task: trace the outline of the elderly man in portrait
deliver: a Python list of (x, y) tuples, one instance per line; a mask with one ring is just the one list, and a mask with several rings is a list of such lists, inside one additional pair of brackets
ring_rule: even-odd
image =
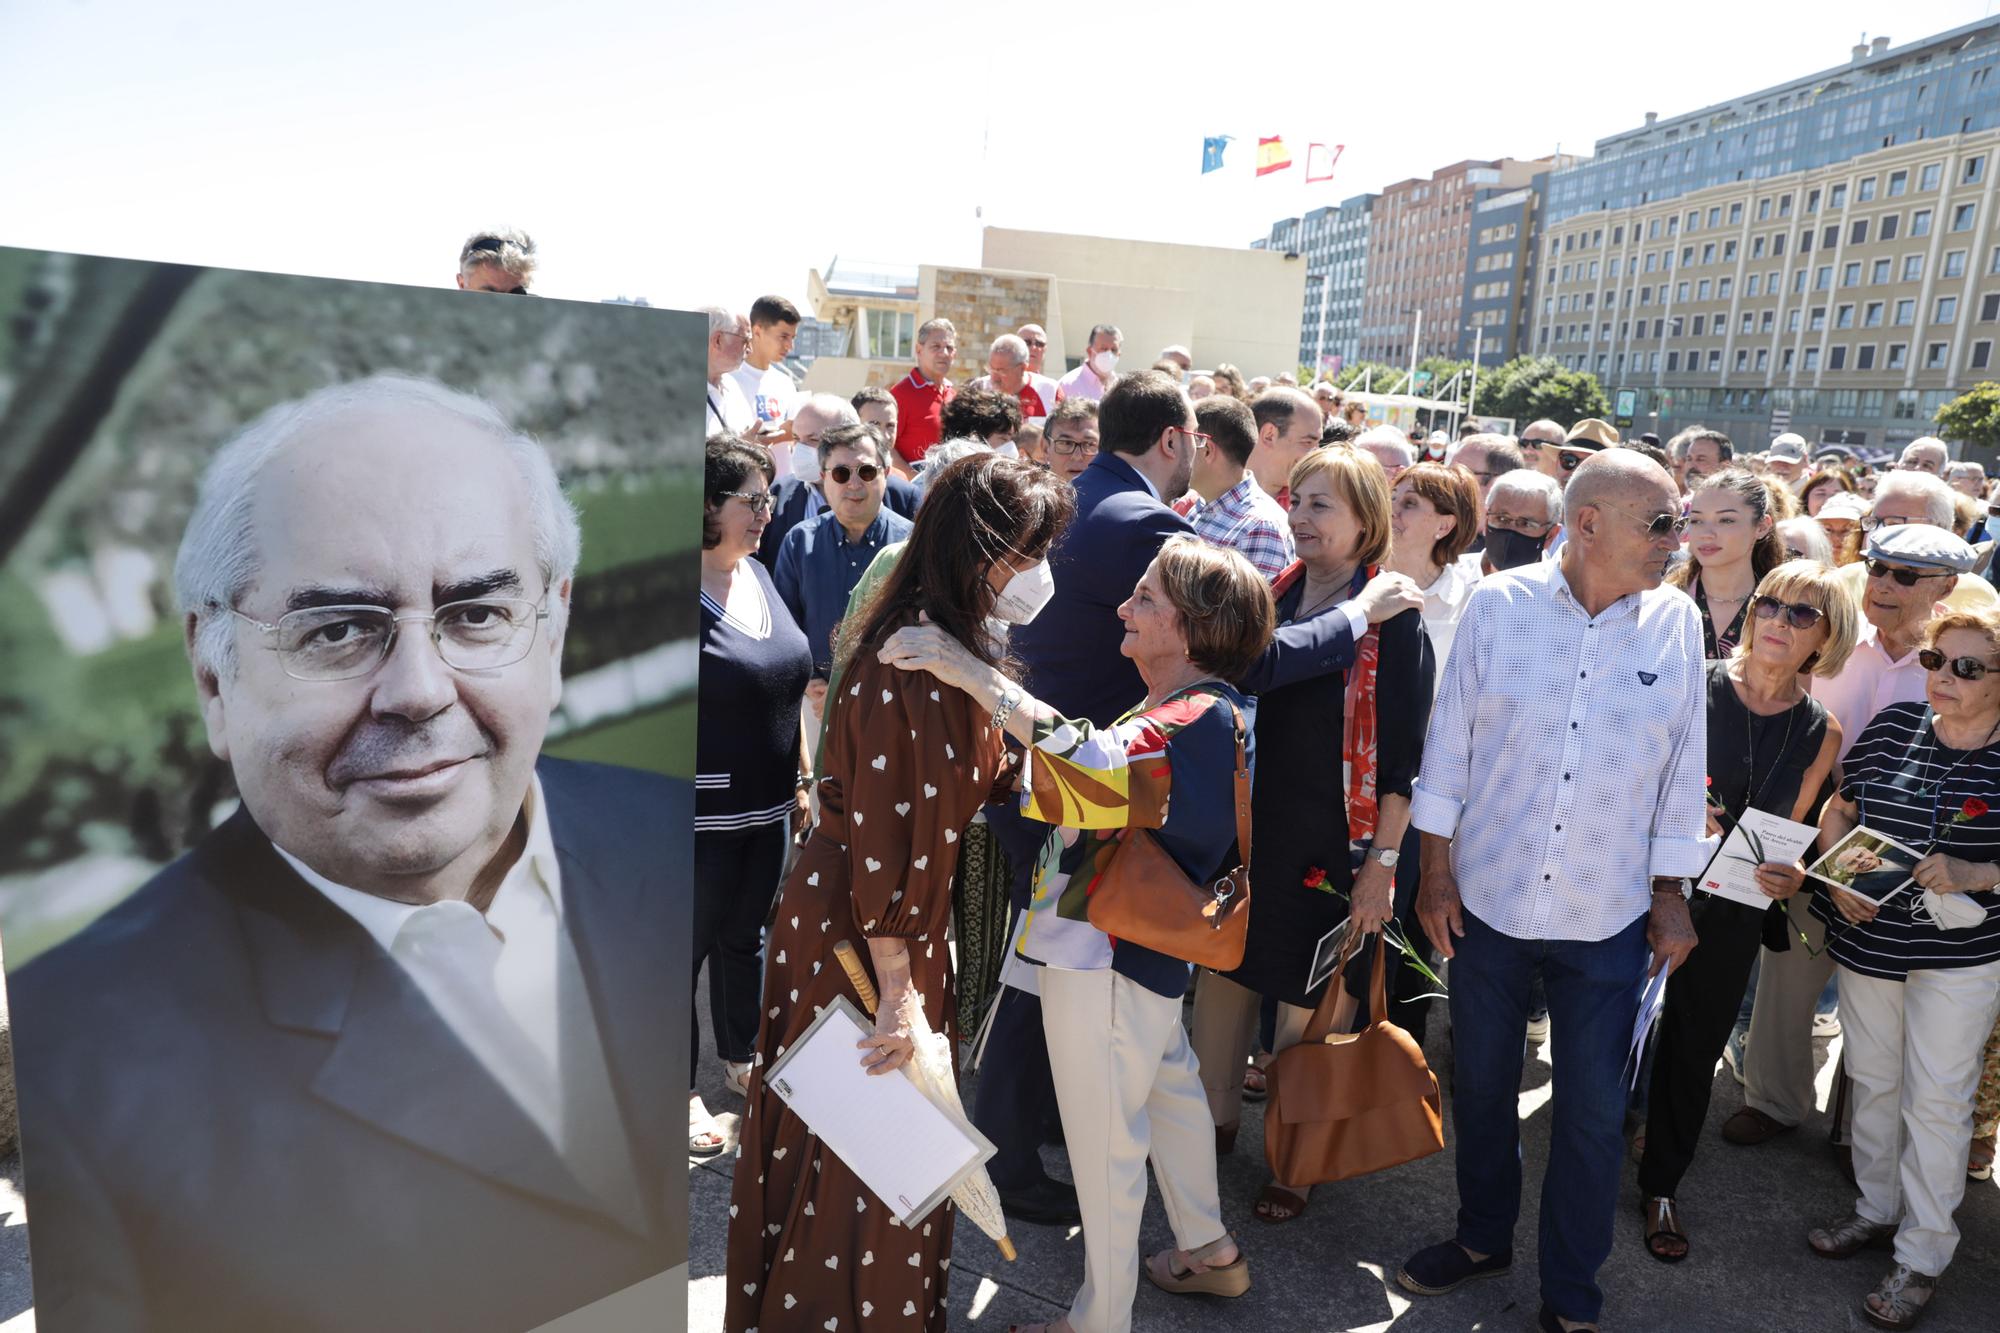
[(1682, 881), (1703, 871), (1712, 850), (1703, 837), (1706, 687), (1700, 625), (1693, 602), (1661, 584), (1684, 527), (1678, 490), (1666, 471), (1633, 450), (1602, 450), (1578, 467), (1565, 496), (1569, 537), (1559, 557), (1485, 578), (1469, 599), (1429, 726), (1411, 818), (1423, 835), (1418, 917), (1451, 968), (1458, 1219), (1454, 1235), (1411, 1256), (1397, 1276), (1405, 1290), (1431, 1296), (1511, 1267), (1522, 1185), (1519, 1094), (1533, 979), (1540, 975), (1561, 1047), (1553, 1078), (1554, 1128), (1540, 1197), (1540, 1328), (1595, 1327), (1603, 1303), (1596, 1272), (1610, 1252), (1623, 1158), (1624, 1065), (1645, 978), (1685, 958), (1695, 943)]
[(688, 898), (688, 787), (657, 775), (544, 758), (580, 534), (546, 453), (482, 402), (424, 381), (376, 376), (267, 411), (211, 461), (174, 570), (209, 748), (232, 769), (240, 808), (121, 905), (11, 978), (39, 1321), (44, 1330), (527, 1330), (639, 1282), (684, 1260), (685, 1212), (667, 1185), (682, 1169), (669, 1123), (682, 974), (672, 965)]
[(1927, 436), (1911, 441), (1903, 450), (1893, 469), (1923, 472), (1935, 476), (1941, 476), (1949, 460), (1949, 449), (1941, 439)]

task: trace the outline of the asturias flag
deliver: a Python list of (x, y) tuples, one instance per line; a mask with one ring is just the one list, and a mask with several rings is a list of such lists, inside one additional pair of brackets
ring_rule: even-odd
[(1205, 174), (1220, 169), (1223, 165), (1223, 155), (1226, 144), (1231, 141), (1230, 136), (1211, 136), (1204, 139), (1201, 172)]
[(1280, 136), (1259, 138), (1256, 171), (1258, 177), (1288, 168), (1292, 165), (1292, 159)]

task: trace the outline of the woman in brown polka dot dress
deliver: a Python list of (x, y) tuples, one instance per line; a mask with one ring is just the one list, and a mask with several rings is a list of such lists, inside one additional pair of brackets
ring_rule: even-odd
[(949, 1200), (909, 1230), (763, 1084), (763, 1073), (835, 997), (854, 995), (832, 947), (844, 938), (868, 961), (881, 999), (875, 1036), (855, 1058), (886, 1074), (908, 1059), (911, 1048), (905, 1005), (919, 1006), (933, 1028), (955, 1042), (955, 996), (945, 935), (959, 832), (1012, 776), (1001, 733), (966, 693), (879, 663), (875, 650), (889, 634), (924, 617), (991, 663), (1000, 655), (988, 619), (1024, 621), (1046, 600), (1045, 554), (1074, 508), (1068, 487), (1041, 469), (986, 453), (951, 464), (933, 481), (895, 569), (858, 615), (837, 697), (830, 698), (820, 821), (781, 893), (767, 935), (763, 1017), (734, 1177), (728, 1250), (725, 1328), (735, 1333), (805, 1330), (944, 1330), (953, 1209)]

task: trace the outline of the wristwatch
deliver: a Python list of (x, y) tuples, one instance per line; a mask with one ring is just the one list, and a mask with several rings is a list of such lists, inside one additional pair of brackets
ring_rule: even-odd
[(1397, 865), (1400, 858), (1399, 850), (1391, 848), (1372, 849), (1367, 856), (1385, 868), (1394, 869)]
[(1012, 714), (1025, 697), (1018, 689), (1009, 688), (1000, 698), (991, 717), (991, 725), (994, 730), (1003, 730)]

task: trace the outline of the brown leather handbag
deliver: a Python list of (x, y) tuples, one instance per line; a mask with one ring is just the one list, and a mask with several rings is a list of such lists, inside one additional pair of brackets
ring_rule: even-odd
[(1337, 1031), (1336, 1012), (1352, 1007), (1340, 977), (1357, 948), (1350, 946), (1334, 973), (1300, 1043), (1278, 1054), (1267, 1069), (1268, 1097), (1265, 1121), (1265, 1156), (1276, 1179), (1288, 1185), (1319, 1184), (1347, 1179), (1390, 1168), (1440, 1151), (1444, 1144), (1439, 1086), (1413, 1037), (1386, 1019), (1386, 944), (1378, 934), (1370, 984), (1370, 1025), (1357, 1035)]
[(1149, 830), (1134, 827), (1122, 831), (1120, 844), (1088, 897), (1089, 923), (1110, 936), (1217, 971), (1230, 971), (1241, 965), (1245, 953), (1250, 902), (1249, 865), (1251, 842), (1250, 792), (1244, 719), (1232, 703), (1235, 729), (1234, 791), (1239, 865), (1207, 886), (1192, 882)]

